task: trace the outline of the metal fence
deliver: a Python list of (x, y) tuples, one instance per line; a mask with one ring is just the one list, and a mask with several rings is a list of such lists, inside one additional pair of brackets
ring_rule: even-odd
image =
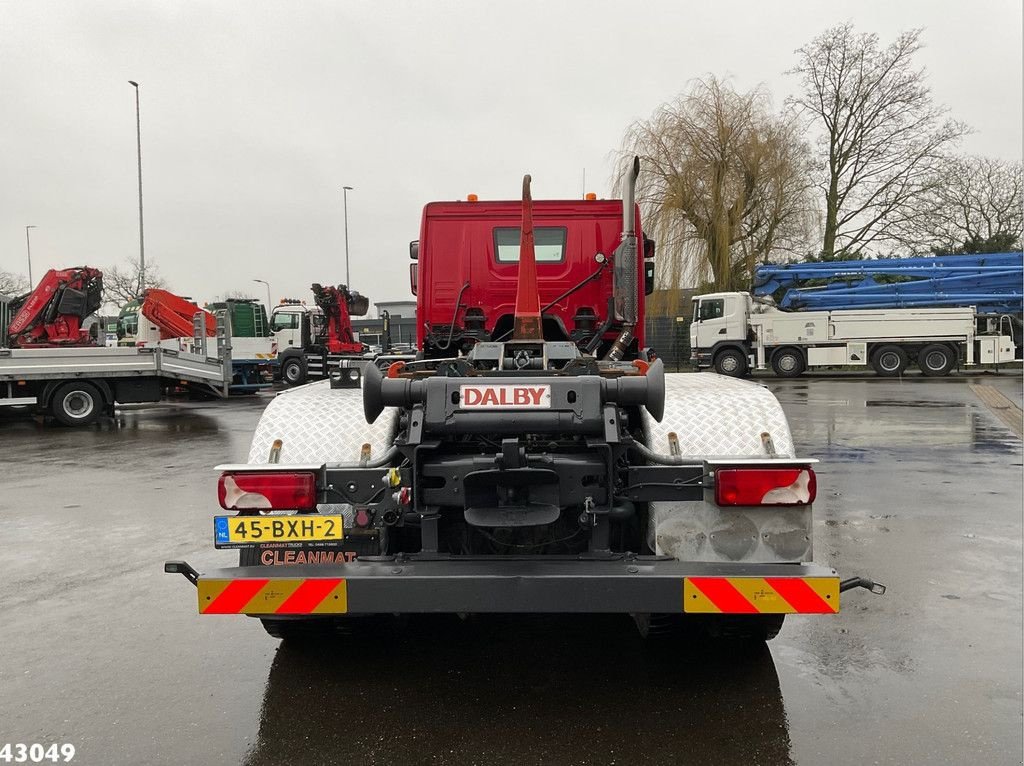
[(646, 337), (646, 345), (656, 353), (658, 357), (662, 359), (667, 371), (687, 371), (691, 369), (689, 361), (690, 353), (689, 328), (691, 321), (689, 317), (680, 317), (648, 316), (645, 323)]

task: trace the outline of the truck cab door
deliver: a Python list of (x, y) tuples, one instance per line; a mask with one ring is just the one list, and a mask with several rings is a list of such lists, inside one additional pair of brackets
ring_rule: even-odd
[(747, 340), (748, 333), (747, 328), (747, 313), (748, 298), (746, 294), (737, 293), (727, 295), (725, 299), (725, 310), (726, 332), (721, 339), (742, 341)]
[(275, 340), (279, 351), (292, 347), (301, 347), (301, 331), (299, 327), (299, 315), (291, 311), (273, 311), (271, 318), (271, 333)]
[(722, 297), (701, 297), (695, 304), (694, 319), (691, 329), (691, 344), (694, 349), (709, 349), (722, 340), (727, 340), (729, 327), (728, 319), (726, 315), (726, 300)]

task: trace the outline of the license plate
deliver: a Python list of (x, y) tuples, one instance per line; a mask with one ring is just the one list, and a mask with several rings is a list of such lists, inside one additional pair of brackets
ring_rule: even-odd
[(310, 514), (281, 516), (218, 516), (214, 518), (215, 538), (215, 548), (238, 548), (270, 543), (327, 543), (341, 541), (343, 536), (342, 516), (325, 516)]

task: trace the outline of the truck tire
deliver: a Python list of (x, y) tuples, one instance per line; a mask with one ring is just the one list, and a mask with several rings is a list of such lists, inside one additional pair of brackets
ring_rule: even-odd
[(101, 415), (104, 409), (103, 397), (95, 386), (88, 382), (83, 381), (66, 383), (57, 388), (51, 400), (50, 407), (52, 415), (61, 423), (68, 426), (84, 426), (92, 423)]
[(805, 359), (802, 350), (790, 347), (777, 350), (772, 356), (771, 363), (773, 369), (777, 376), (793, 378), (798, 377), (805, 371), (806, 367)]
[(713, 364), (715, 371), (719, 374), (737, 378), (744, 377), (747, 372), (747, 360), (744, 354), (740, 351), (736, 349), (724, 349), (715, 355)]
[(290, 387), (303, 385), (306, 381), (307, 377), (307, 372), (304, 360), (298, 357), (291, 357), (282, 362), (281, 375), (282, 381), (285, 385)]
[(878, 375), (885, 377), (893, 377), (901, 375), (905, 371), (908, 364), (908, 355), (901, 347), (894, 345), (884, 345), (875, 351), (872, 357), (872, 365)]
[(952, 369), (956, 362), (956, 357), (951, 348), (941, 344), (931, 344), (923, 348), (919, 353), (917, 359), (918, 365), (924, 375), (934, 377), (946, 376)]

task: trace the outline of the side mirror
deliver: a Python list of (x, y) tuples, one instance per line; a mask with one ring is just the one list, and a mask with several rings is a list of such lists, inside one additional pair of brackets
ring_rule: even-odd
[(655, 241), (648, 238), (647, 239), (646, 234), (643, 238), (643, 245), (644, 253), (643, 257), (646, 259), (653, 259), (655, 256)]
[(414, 260), (418, 260), (419, 246), (419, 241), (415, 240), (410, 242), (409, 247), (409, 251), (410, 259)]
[(655, 271), (653, 261), (648, 261), (644, 260), (644, 287), (645, 295), (650, 295), (654, 292), (655, 278)]
[(417, 296), (418, 270), (418, 264), (413, 262), (410, 266), (410, 288), (413, 296)]

